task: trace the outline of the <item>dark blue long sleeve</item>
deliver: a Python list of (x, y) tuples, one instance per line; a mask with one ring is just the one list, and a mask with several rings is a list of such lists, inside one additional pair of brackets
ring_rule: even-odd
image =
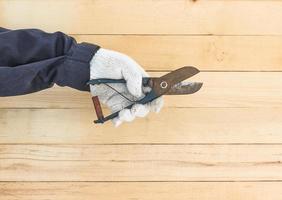
[(86, 84), (90, 76), (90, 61), (99, 48), (99, 46), (86, 43), (77, 44), (75, 39), (61, 32), (51, 33), (46, 33), (40, 30), (35, 29), (11, 30), (0, 28), (0, 96), (8, 96), (21, 95), (35, 92), (52, 87), (54, 84), (71, 87), (83, 91), (89, 91), (89, 88)]

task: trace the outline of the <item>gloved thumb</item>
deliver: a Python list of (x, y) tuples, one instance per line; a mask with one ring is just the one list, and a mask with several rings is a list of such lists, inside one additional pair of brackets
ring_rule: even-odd
[(124, 78), (126, 81), (126, 85), (128, 90), (133, 96), (137, 98), (141, 97), (143, 93), (142, 92), (142, 77), (143, 79), (142, 73), (135, 69), (137, 68), (128, 68), (127, 69), (123, 74)]
[(132, 78), (128, 79), (126, 84), (129, 91), (134, 97), (140, 98), (142, 95), (142, 76), (137, 76), (133, 77), (130, 77)]
[(126, 81), (127, 88), (128, 90), (134, 97), (139, 98), (142, 96), (142, 78), (148, 76), (147, 74), (141, 66), (134, 60), (128, 56), (124, 55), (123, 55), (120, 63), (124, 66), (121, 67), (122, 71), (121, 71), (123, 76)]

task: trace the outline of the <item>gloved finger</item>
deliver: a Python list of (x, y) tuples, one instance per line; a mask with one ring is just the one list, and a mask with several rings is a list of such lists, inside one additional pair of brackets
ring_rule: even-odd
[(119, 111), (123, 109), (131, 104), (132, 104), (132, 103), (118, 94), (116, 94), (112, 96), (107, 100), (106, 104), (110, 109), (112, 113)]
[(124, 78), (126, 81), (126, 85), (128, 89), (129, 92), (134, 96), (138, 98), (142, 96), (142, 74), (130, 68), (128, 68), (124, 74)]
[[(128, 109), (124, 109), (128, 111), (123, 111), (119, 113), (119, 117), (114, 118), (112, 121), (115, 127), (117, 127), (121, 125), (123, 121), (131, 121), (136, 117), (144, 117), (150, 112), (150, 108), (149, 105), (135, 104), (130, 110)], [(112, 107), (112, 112), (116, 112), (122, 109), (123, 109), (120, 105), (122, 104), (116, 104), (116, 107), (114, 104)], [(130, 111), (130, 113), (127, 112)]]
[(131, 58), (127, 56), (126, 55), (125, 61), (127, 65), (127, 68), (130, 70), (135, 71), (139, 73), (144, 77), (149, 77), (148, 73), (134, 60)]
[(130, 109), (125, 109), (119, 112), (119, 116), (113, 119), (112, 122), (114, 123), (115, 127), (117, 127), (122, 124), (123, 121), (130, 122), (134, 120), (136, 116), (137, 117), (144, 117), (149, 113), (150, 109), (148, 105), (136, 104)]
[[(90, 85), (91, 93), (94, 96), (98, 96), (100, 100), (102, 103), (106, 103), (107, 100), (112, 96), (117, 94), (117, 90), (120, 93), (125, 94), (123, 93), (128, 93), (128, 91), (125, 85), (123, 84), (100, 84), (98, 85)], [(133, 98), (134, 97), (130, 95), (126, 95), (129, 96), (131, 98)]]
[(158, 98), (153, 101), (149, 103), (148, 103), (150, 107), (150, 111), (152, 111), (156, 113), (159, 113), (163, 106), (164, 106), (164, 102), (163, 97), (160, 97)]
[(100, 101), (103, 103), (105, 103), (107, 99), (107, 94), (106, 96), (107, 87), (105, 85), (101, 84), (99, 85), (90, 85), (90, 88), (92, 96), (98, 96)]
[[(126, 107), (132, 103), (130, 102), (123, 97), (118, 94), (115, 94), (111, 96), (106, 103), (106, 104), (110, 109), (112, 113), (118, 112), (122, 110)], [(119, 117), (112, 119), (112, 123), (113, 123), (115, 127), (119, 127), (123, 122)], [(126, 89), (122, 89), (119, 91), (123, 91), (122, 94), (126, 96), (131, 96), (130, 98), (132, 99), (132, 96), (129, 93), (128, 95), (128, 91), (125, 85), (122, 86)]]
[(138, 98), (141, 97), (142, 93), (142, 80), (143, 76), (147, 76), (147, 74), (141, 66), (132, 59), (131, 58), (126, 56), (125, 58), (124, 56), (124, 61), (126, 66), (122, 69), (122, 74), (124, 78), (127, 82), (126, 84), (129, 91), (132, 95)]
[[(132, 103), (125, 98), (127, 98), (131, 100), (133, 100), (136, 98), (130, 94), (125, 84), (109, 84), (110, 86), (116, 90), (116, 91), (113, 90), (106, 86), (105, 90), (103, 91), (104, 93), (104, 99), (106, 99), (106, 100), (102, 102), (107, 105), (111, 110), (112, 112), (116, 112), (121, 110)], [(100, 97), (99, 98), (103, 99), (103, 97), (98, 96)], [(116, 92), (117, 90), (119, 93)], [(123, 97), (124, 96), (126, 97)]]
[(112, 118), (112, 122), (116, 128), (117, 127), (120, 126), (122, 123), (122, 121), (117, 117), (113, 119)]
[(153, 89), (151, 87), (145, 86), (147, 87), (143, 87), (142, 90), (144, 94), (150, 93), (149, 92)]
[(150, 111), (150, 107), (148, 105), (136, 104), (131, 108), (131, 111), (132, 115), (136, 116), (137, 117), (145, 117)]
[(118, 119), (122, 121), (130, 122), (134, 120), (135, 119), (135, 115), (133, 113), (132, 114), (130, 109), (129, 109), (124, 109), (120, 111), (119, 114)]

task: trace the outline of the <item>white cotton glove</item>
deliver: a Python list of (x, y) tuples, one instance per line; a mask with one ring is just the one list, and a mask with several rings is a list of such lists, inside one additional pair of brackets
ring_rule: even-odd
[[(144, 71), (142, 67), (129, 57), (121, 53), (100, 48), (97, 52), (91, 61), (90, 66), (90, 79), (106, 78), (113, 79), (125, 79), (127, 84), (108, 84), (116, 90), (118, 91), (129, 99), (135, 101), (141, 99), (145, 94), (143, 93), (150, 91), (150, 88), (146, 88), (142, 87), (142, 77), (148, 77), (148, 74)], [(163, 98), (161, 97), (145, 105), (136, 104), (130, 109), (123, 109), (133, 103), (120, 95), (115, 91), (108, 86), (104, 84), (99, 85), (90, 85), (91, 93), (94, 96), (98, 96), (100, 101), (105, 104), (109, 107), (112, 113), (116, 112), (121, 110), (118, 117), (112, 120), (115, 126), (119, 126), (122, 122), (127, 121), (131, 121), (135, 119), (135, 117), (144, 117), (151, 111), (158, 113), (161, 109), (163, 105)]]

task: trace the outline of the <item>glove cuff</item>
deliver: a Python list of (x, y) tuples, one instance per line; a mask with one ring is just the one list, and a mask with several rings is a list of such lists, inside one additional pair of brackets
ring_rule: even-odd
[(90, 91), (90, 87), (87, 85), (87, 81), (89, 81), (90, 67), (90, 62), (93, 57), (100, 47), (96, 45), (87, 43), (82, 43), (80, 44), (73, 44), (73, 45), (70, 50), (66, 57), (65, 61), (62, 66), (58, 70), (57, 75), (57, 79), (56, 83), (61, 86), (67, 86), (83, 91)]
[(80, 44), (74, 45), (70, 51), (71, 52), (70, 59), (89, 64), (91, 60), (96, 53), (100, 48), (101, 47), (93, 44), (88, 43), (84, 43), (86, 42)]

